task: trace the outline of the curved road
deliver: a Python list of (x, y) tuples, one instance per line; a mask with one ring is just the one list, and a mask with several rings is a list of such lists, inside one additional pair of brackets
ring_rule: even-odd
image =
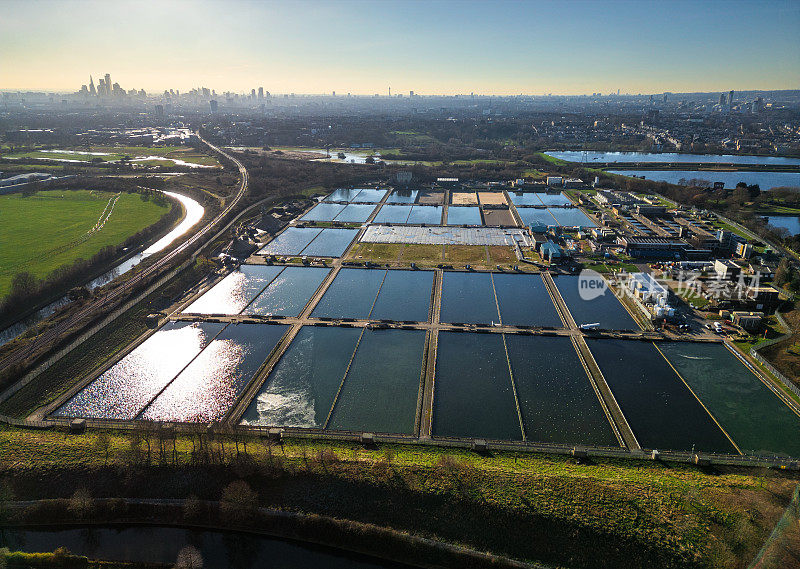
[(219, 233), (213, 233), (216, 226), (234, 209), (246, 192), (248, 184), (248, 172), (240, 161), (208, 142), (198, 134), (199, 139), (214, 151), (230, 160), (238, 167), (241, 179), (238, 191), (231, 202), (212, 220), (205, 225), (191, 237), (164, 255), (152, 264), (131, 277), (121, 285), (105, 294), (103, 297), (81, 309), (59, 324), (39, 334), (29, 346), (17, 348), (0, 360), (0, 372), (25, 361), (38, 347), (52, 343), (91, 313), (101, 309), (106, 305), (126, 296), (137, 286), (170, 265), (178, 256), (194, 247), (214, 239)]

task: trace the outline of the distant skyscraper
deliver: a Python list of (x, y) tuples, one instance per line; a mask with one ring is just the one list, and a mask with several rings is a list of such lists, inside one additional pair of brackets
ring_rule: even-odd
[(97, 94), (93, 80), (92, 76), (90, 74), (89, 93), (92, 96), (96, 96)]
[(258, 98), (259, 100), (264, 98), (264, 91), (263, 87), (259, 87), (258, 90)]
[(733, 106), (734, 95), (734, 91), (732, 89), (728, 94), (728, 105)]
[(719, 97), (719, 105), (721, 106), (725, 106), (727, 103), (727, 98), (726, 93), (721, 93)]
[(409, 92), (409, 97), (413, 98), (414, 96), (414, 91), (412, 90), (410, 91)]
[(104, 95), (109, 95), (111, 94), (112, 82), (111, 84), (110, 74), (106, 73), (105, 76), (105, 81), (104, 83), (105, 87), (104, 91)]
[(215, 100), (209, 100), (210, 108), (211, 113), (216, 113), (218, 109), (218, 102)]

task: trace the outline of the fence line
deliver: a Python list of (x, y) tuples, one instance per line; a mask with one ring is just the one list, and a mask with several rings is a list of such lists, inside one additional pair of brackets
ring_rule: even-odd
[(750, 355), (763, 366), (781, 382), (783, 386), (799, 397), (800, 397), (800, 388), (778, 370), (757, 352), (755, 348), (751, 348)]

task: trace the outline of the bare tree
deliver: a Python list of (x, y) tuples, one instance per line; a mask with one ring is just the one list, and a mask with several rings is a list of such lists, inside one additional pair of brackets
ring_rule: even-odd
[(180, 550), (177, 557), (174, 569), (202, 569), (203, 565), (203, 559), (199, 550), (193, 546), (187, 545)]

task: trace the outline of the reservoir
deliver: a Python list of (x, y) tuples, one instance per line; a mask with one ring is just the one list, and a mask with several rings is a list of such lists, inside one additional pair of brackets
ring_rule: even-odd
[(478, 207), (460, 206), (452, 206), (448, 207), (447, 225), (482, 225), (480, 209)]
[(53, 415), (63, 417), (75, 417), (130, 420), (137, 416), (146, 405), (221, 332), (226, 324), (206, 322), (202, 323), (169, 322), (58, 409)]
[(571, 341), (566, 337), (528, 336), (510, 334), (505, 336), (512, 371), (518, 395), (527, 440), (533, 441), (566, 444), (589, 444), (601, 446), (619, 446), (617, 439), (583, 368)]
[(337, 392), (361, 334), (361, 329), (348, 328), (304, 326), (297, 334), (289, 347), (271, 372), (258, 393), (243, 415), (241, 423), (251, 425), (320, 428), (324, 426)]
[(282, 272), (283, 267), (277, 266), (247, 265), (240, 265), (240, 267), (225, 277), (181, 312), (195, 314), (238, 314), (268, 285)]
[(800, 234), (800, 216), (794, 216), (772, 215), (767, 217), (767, 223), (776, 227), (783, 228), (789, 231), (790, 235)]
[(286, 331), (289, 326), (279, 325), (242, 323), (229, 325), (215, 338), (206, 347), (140, 414), (140, 418), (153, 421), (210, 422), (222, 419), (229, 410)]
[(422, 359), (426, 333), (421, 330), (371, 330), (365, 329), (335, 405), (328, 428), (335, 430), (347, 430), (389, 433), (413, 434), (421, 379)]
[(280, 273), (244, 310), (243, 314), (264, 316), (277, 315), (291, 317), (298, 316), (329, 273), (331, 269), (316, 267), (285, 267)]
[(412, 209), (412, 205), (400, 205), (384, 204), (374, 218), (374, 223), (385, 223), (406, 224)]
[(772, 455), (800, 456), (800, 440), (796, 435), (800, 430), (800, 417), (796, 414), (728, 349), (722, 343), (708, 343), (664, 342), (657, 346), (745, 453)]
[(517, 412), (502, 334), (490, 334), (439, 332), (434, 393), (433, 418), (432, 432), (434, 436), (468, 438), (483, 437), (502, 440), (522, 440), (522, 433), (519, 416)]
[(587, 343), (597, 363), (641, 446), (650, 449), (695, 450), (720, 453), (737, 454), (734, 447), (708, 413), (684, 384), (654, 344), (639, 341), (607, 339), (587, 339)]
[(554, 275), (553, 279), (559, 292), (577, 325), (599, 323), (599, 327), (605, 329), (632, 330), (638, 330), (639, 327), (631, 316), (616, 297), (611, 289), (606, 289), (603, 295), (591, 300), (585, 300), (581, 297), (579, 287), (580, 277), (576, 275)]
[(655, 181), (662, 181), (673, 184), (680, 184), (682, 180), (686, 182), (693, 179), (704, 180), (712, 184), (716, 182), (723, 182), (726, 188), (734, 189), (739, 182), (743, 182), (749, 185), (758, 184), (761, 190), (767, 190), (777, 187), (800, 187), (800, 173), (786, 172), (745, 172), (686, 170), (608, 170), (609, 173), (627, 176), (636, 176)]
[(793, 158), (770, 156), (724, 155), (702, 154), (631, 152), (557, 151), (550, 151), (545, 153), (549, 156), (570, 162), (589, 163), (595, 162), (600, 163), (611, 163), (615, 162), (624, 163), (648, 162), (661, 163), (711, 163), (765, 165), (800, 165), (800, 158)]

